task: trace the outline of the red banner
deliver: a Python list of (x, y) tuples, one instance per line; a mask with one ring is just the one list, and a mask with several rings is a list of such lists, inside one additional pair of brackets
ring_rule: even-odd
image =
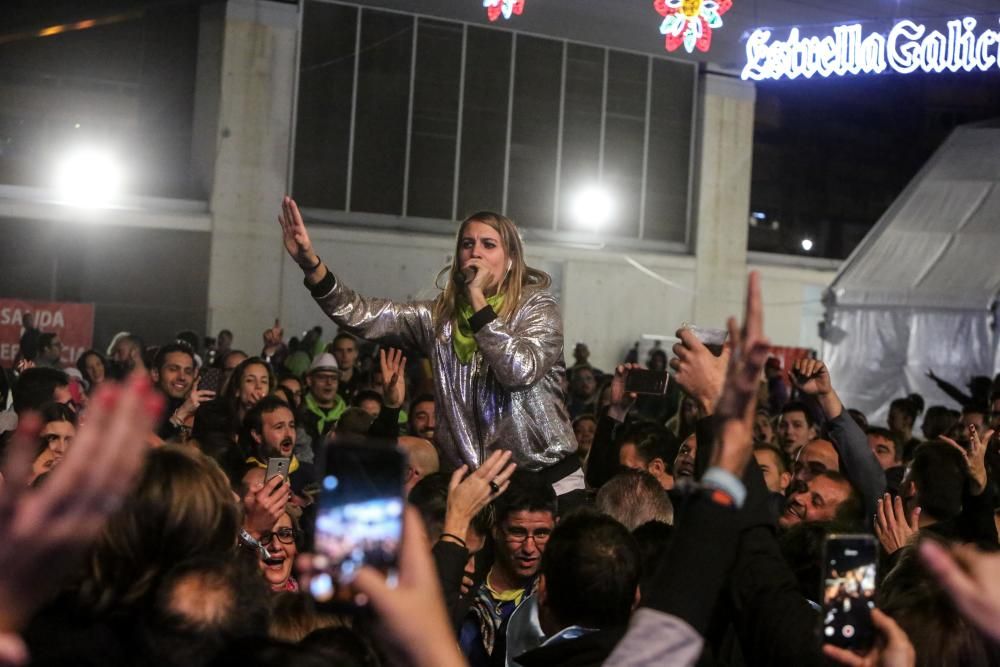
[(22, 319), (27, 312), (34, 316), (34, 326), (44, 333), (57, 333), (62, 344), (62, 360), (65, 365), (75, 364), (81, 353), (93, 346), (94, 312), (94, 304), (26, 301), (18, 299), (0, 298), (0, 365), (11, 366), (17, 355), (20, 339), (23, 332)]

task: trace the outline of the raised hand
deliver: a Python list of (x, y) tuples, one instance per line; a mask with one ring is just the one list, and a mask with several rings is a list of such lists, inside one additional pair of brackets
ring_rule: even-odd
[(276, 317), (274, 326), (268, 329), (263, 332), (264, 354), (272, 354), (281, 346), (283, 341), (283, 330), (280, 324), (280, 320)]
[(914, 667), (916, 660), (915, 650), (907, 635), (893, 619), (878, 609), (872, 609), (871, 618), (883, 641), (863, 656), (849, 650), (825, 644), (823, 649), (826, 656), (838, 664), (850, 667)]
[(760, 286), (760, 278), (758, 272), (751, 272), (748, 279), (745, 313), (742, 327), (738, 326), (735, 318), (730, 317), (727, 323), (731, 353), (728, 357), (725, 381), (715, 413), (722, 422), (721, 431), (712, 453), (712, 464), (721, 467), (740, 478), (752, 457), (753, 429), (757, 393), (762, 373), (770, 351), (770, 344), (763, 332), (763, 307)]
[(915, 507), (909, 518), (906, 517), (901, 497), (897, 496), (894, 500), (889, 494), (885, 494), (877, 503), (875, 531), (887, 554), (891, 554), (910, 543), (919, 530), (919, 520), (921, 508)]
[(494, 451), (477, 470), (467, 476), (468, 466), (464, 465), (455, 470), (450, 479), (444, 527), (444, 531), (465, 540), (469, 525), (478, 512), (506, 491), (509, 485), (509, 480), (516, 468), (516, 464), (509, 461), (512, 453), (508, 451)]
[(265, 483), (256, 482), (243, 498), (243, 502), (245, 514), (243, 526), (255, 539), (259, 539), (262, 534), (270, 530), (285, 511), (286, 503), (291, 502), (292, 492), (283, 475), (277, 475)]
[(987, 553), (967, 545), (957, 546), (950, 550), (931, 540), (924, 540), (920, 546), (920, 552), (923, 560), (964, 616), (995, 641), (1000, 643), (1000, 553)]
[(183, 403), (176, 409), (173, 415), (174, 419), (183, 424), (196, 413), (199, 407), (204, 403), (210, 401), (215, 398), (216, 392), (210, 390), (200, 389), (195, 386), (189, 392)]
[(16, 631), (23, 627), (34, 611), (61, 582), (63, 575), (72, 570), (104, 526), (108, 517), (118, 509), (134, 485), (148, 449), (144, 439), (156, 422), (163, 408), (164, 398), (153, 390), (147, 375), (134, 373), (124, 387), (110, 383), (100, 385), (69, 451), (40, 487), (30, 489), (26, 483), (36, 451), (37, 436), (42, 424), (35, 415), (25, 415), (12, 442), (4, 474), (5, 482), (0, 490), (0, 581), (0, 633)]
[(610, 399), (610, 405), (608, 411), (609, 417), (623, 423), (629, 411), (637, 399), (637, 394), (633, 392), (628, 394), (625, 390), (625, 379), (630, 370), (642, 368), (639, 364), (628, 363), (617, 365), (611, 382)]
[(833, 390), (829, 372), (826, 366), (821, 360), (803, 358), (795, 362), (790, 377), (797, 388), (804, 394), (816, 396), (829, 393)]
[(314, 250), (303, 220), (296, 203), (288, 196), (284, 196), (282, 203), (282, 212), (278, 219), (282, 229), (284, 246), (291, 257), (304, 270), (317, 264), (319, 259)]
[(675, 372), (674, 379), (688, 395), (695, 399), (705, 415), (712, 414), (721, 393), (731, 352), (731, 341), (725, 345), (721, 356), (717, 357), (710, 351), (690, 329), (682, 328), (675, 333), (682, 341), (673, 346), (672, 350), (675, 356), (669, 363)]
[(386, 407), (397, 409), (401, 407), (405, 400), (405, 371), (407, 359), (399, 349), (390, 348), (388, 352), (384, 349), (379, 349), (379, 360), (383, 381), (383, 401)]
[(799, 359), (793, 366), (790, 376), (794, 384), (803, 394), (815, 396), (828, 419), (833, 419), (839, 416), (844, 410), (843, 405), (833, 387), (829, 371), (824, 362), (814, 359)]
[(980, 495), (985, 489), (988, 482), (988, 475), (985, 463), (985, 458), (989, 443), (994, 434), (993, 430), (987, 431), (981, 438), (975, 424), (969, 424), (969, 449), (967, 450), (950, 437), (942, 435), (939, 439), (961, 452), (965, 461), (970, 477), (970, 492), (975, 496)]

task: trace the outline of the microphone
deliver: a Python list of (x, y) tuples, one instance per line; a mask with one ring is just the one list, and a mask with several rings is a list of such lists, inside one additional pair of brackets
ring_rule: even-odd
[(454, 280), (459, 287), (464, 287), (470, 283), (476, 275), (477, 271), (476, 267), (468, 267), (468, 268), (460, 270), (454, 274)]

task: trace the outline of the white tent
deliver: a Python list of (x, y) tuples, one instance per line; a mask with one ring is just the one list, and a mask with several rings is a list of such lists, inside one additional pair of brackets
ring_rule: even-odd
[(826, 295), (823, 356), (846, 405), (863, 410), (872, 423), (884, 423), (891, 400), (917, 391), (931, 404), (956, 405), (926, 375), (928, 369), (964, 390), (971, 375), (993, 375), (1000, 370), (1000, 337), (997, 330), (997, 300), (1000, 293), (1000, 120), (958, 127), (899, 196), (842, 267)]

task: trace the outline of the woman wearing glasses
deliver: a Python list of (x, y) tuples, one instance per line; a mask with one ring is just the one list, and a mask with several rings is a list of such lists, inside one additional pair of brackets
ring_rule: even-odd
[(263, 534), (259, 541), (267, 550), (269, 556), (265, 559), (262, 554), (259, 560), (259, 568), (273, 591), (299, 591), (298, 583), (292, 575), (293, 564), (298, 553), (296, 542), (299, 532), (296, 527), (296, 522), (291, 513), (298, 509), (288, 505), (285, 512), (278, 519), (271, 531)]
[[(448, 467), (477, 469), (495, 449), (512, 450), (514, 462), (522, 469), (538, 472), (561, 494), (584, 487), (579, 459), (572, 455), (577, 447), (563, 399), (562, 380), (565, 375), (562, 324), (557, 302), (548, 291), (550, 276), (526, 265), (518, 230), (510, 219), (496, 213), (480, 212), (468, 217), (458, 229), (453, 262), (438, 275), (445, 280), (437, 297), (431, 302), (399, 303), (358, 295), (330, 272), (315, 251), (295, 202), (286, 196), (279, 219), (286, 249), (305, 274), (305, 284), (326, 314), (343, 329), (368, 340), (401, 339), (405, 348), (420, 350), (433, 364), (437, 424), (435, 442)], [(505, 479), (492, 481), (493, 493), (500, 492)]]

